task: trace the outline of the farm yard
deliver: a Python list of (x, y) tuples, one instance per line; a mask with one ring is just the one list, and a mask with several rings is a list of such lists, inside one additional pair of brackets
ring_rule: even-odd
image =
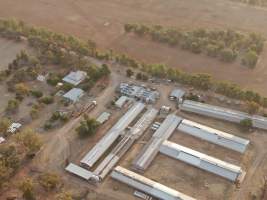
[[(267, 193), (266, 167), (267, 157), (266, 143), (267, 139), (267, 94), (266, 90), (267, 78), (266, 29), (267, 10), (263, 7), (228, 0), (146, 1), (135, 0), (75, 1), (26, 0), (22, 3), (0, 0), (0, 91), (3, 95), (0, 99), (0, 199), (51, 200), (71, 200), (75, 199), (106, 200), (128, 199), (201, 200), (265, 200)], [(222, 59), (224, 51), (233, 52), (230, 62)], [(216, 46), (216, 58), (207, 54), (210, 46)], [(183, 37), (175, 46), (170, 45), (175, 38), (172, 34)], [(186, 49), (179, 46), (183, 40), (190, 46)], [(146, 31), (140, 35), (140, 28)], [(239, 41), (229, 40), (230, 36)], [(208, 41), (213, 34), (214, 40)], [(195, 48), (200, 43), (202, 48)], [(156, 41), (154, 37), (162, 38)]]

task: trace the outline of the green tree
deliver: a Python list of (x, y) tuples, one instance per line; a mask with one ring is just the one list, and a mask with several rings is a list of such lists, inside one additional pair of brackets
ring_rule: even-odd
[(129, 77), (133, 76), (134, 74), (134, 73), (131, 69), (127, 69), (126, 72), (126, 76)]
[(19, 106), (19, 101), (15, 99), (12, 99), (8, 101), (8, 106), (7, 104), (6, 111), (8, 112), (12, 112), (12, 113), (16, 112)]
[(7, 131), (11, 124), (11, 121), (7, 118), (1, 118), (0, 121), (0, 136), (1, 134), (5, 135)]
[(72, 195), (68, 192), (63, 192), (65, 191), (62, 192), (56, 196), (56, 200), (73, 200)]
[(260, 108), (260, 105), (257, 103), (253, 101), (249, 101), (248, 103), (247, 101), (247, 109), (250, 114), (254, 114), (258, 112)]
[(242, 64), (244, 65), (252, 68), (255, 67), (256, 64), (258, 60), (258, 56), (256, 52), (252, 50), (250, 50), (247, 52), (246, 53), (242, 59)]
[(89, 116), (84, 116), (84, 120), (80, 122), (80, 126), (76, 129), (77, 133), (81, 136), (80, 137), (92, 136), (91, 135), (95, 134), (99, 126), (99, 123), (94, 119), (87, 117)]
[(19, 187), (20, 190), (23, 194), (23, 198), (26, 200), (35, 200), (34, 188), (34, 184), (32, 179), (28, 178), (26, 178), (20, 182)]
[(141, 74), (140, 72), (136, 74), (136, 78), (137, 80), (141, 80), (142, 78), (142, 72)]
[(54, 173), (45, 173), (39, 176), (39, 182), (42, 187), (47, 191), (50, 191), (56, 188), (60, 183), (60, 179), (58, 175)]
[(28, 95), (30, 91), (28, 86), (23, 83), (19, 83), (15, 85), (15, 90), (16, 94), (23, 96)]
[(240, 121), (241, 128), (245, 131), (249, 131), (253, 126), (252, 120), (250, 119), (245, 119)]
[(231, 49), (229, 48), (225, 48), (227, 49), (223, 49), (221, 52), (221, 59), (226, 62), (231, 62), (235, 60), (237, 56), (235, 52)]
[(19, 143), (24, 147), (26, 151), (29, 156), (33, 155), (40, 150), (42, 143), (40, 136), (31, 129), (26, 129), (21, 132), (21, 133), (16, 135), (16, 138), (18, 142)]

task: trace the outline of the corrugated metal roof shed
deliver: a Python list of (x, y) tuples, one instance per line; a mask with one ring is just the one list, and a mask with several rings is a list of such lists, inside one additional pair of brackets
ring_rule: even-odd
[(94, 172), (94, 173), (98, 175), (103, 179), (105, 178), (105, 177), (116, 164), (123, 155), (127, 152), (134, 142), (136, 140), (141, 136), (153, 121), (155, 118), (158, 112), (159, 111), (153, 108), (149, 108), (144, 114), (136, 123), (126, 134), (118, 144), (113, 148), (111, 152), (98, 166)]
[(71, 84), (75, 86), (79, 85), (86, 77), (87, 75), (87, 73), (83, 71), (79, 71), (73, 72), (73, 71), (71, 72), (66, 76), (63, 78), (63, 82), (64, 81)]
[(244, 173), (240, 167), (234, 165), (220, 160), (199, 152), (183, 146), (168, 141), (164, 141), (161, 146), (160, 148), (160, 152), (166, 155), (194, 166), (204, 170), (215, 174), (225, 178), (232, 181), (238, 181), (239, 178), (244, 175)]
[(103, 112), (103, 114), (102, 112), (100, 116), (97, 116), (99, 117), (95, 120), (101, 124), (105, 123), (108, 119), (109, 121), (109, 119), (111, 115), (111, 114), (107, 112)]
[(195, 199), (175, 190), (170, 188), (166, 186), (151, 180), (145, 177), (135, 173), (122, 167), (118, 166), (113, 171), (111, 175), (112, 178), (123, 183), (127, 184), (127, 185), (144, 192), (156, 198), (158, 198), (164, 200), (197, 200)]
[(221, 146), (231, 149), (238, 152), (243, 153), (246, 149), (249, 143), (249, 140), (244, 139), (224, 132), (216, 129), (211, 128), (189, 120), (184, 119), (180, 125), (178, 126), (178, 130), (191, 135)]
[(74, 103), (78, 101), (84, 94), (84, 91), (82, 89), (78, 88), (72, 88), (72, 89), (63, 95), (63, 97)]
[(70, 173), (75, 175), (79, 177), (88, 181), (88, 180), (94, 176), (93, 173), (77, 165), (71, 163), (64, 169)]
[(183, 98), (184, 94), (185, 96), (185, 91), (181, 89), (175, 89), (173, 90), (172, 90), (171, 94), (169, 96), (174, 98), (177, 99)]
[(109, 130), (105, 136), (101, 138), (101, 139), (85, 156), (81, 161), (81, 165), (82, 164), (88, 167), (92, 167), (97, 161), (116, 140), (125, 128), (127, 128), (134, 119), (142, 112), (145, 107), (146, 106), (142, 103), (135, 103), (115, 125)]
[(169, 115), (168, 115), (161, 125), (153, 135), (152, 137), (142, 150), (134, 161), (133, 164), (133, 168), (138, 170), (143, 171), (149, 166), (157, 154), (159, 150), (161, 144), (164, 140), (168, 139), (177, 127), (181, 121), (182, 119), (173, 114)]
[(122, 96), (115, 102), (115, 106), (119, 108), (122, 108), (129, 99), (130, 98), (126, 96)]
[(250, 115), (246, 113), (226, 108), (202, 103), (189, 100), (185, 100), (180, 106), (181, 110), (195, 113), (211, 117), (228, 121), (238, 123), (243, 120), (246, 119), (251, 119), (254, 127), (263, 129), (267, 130), (267, 118), (261, 116), (255, 115)]

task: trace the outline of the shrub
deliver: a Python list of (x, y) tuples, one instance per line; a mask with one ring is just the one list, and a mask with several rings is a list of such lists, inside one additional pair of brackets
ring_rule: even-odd
[(249, 131), (253, 126), (252, 120), (250, 119), (245, 119), (240, 121), (241, 128), (245, 131)]
[(247, 52), (246, 53), (242, 59), (242, 64), (244, 64), (244, 65), (252, 68), (255, 67), (256, 64), (258, 60), (258, 56), (256, 52), (252, 50), (250, 50)]
[(133, 76), (134, 74), (134, 73), (131, 69), (127, 69), (126, 72), (126, 76), (129, 77)]
[(40, 150), (42, 144), (40, 136), (31, 129), (26, 129), (21, 132), (21, 133), (16, 135), (16, 140), (24, 147), (26, 151), (28, 156), (34, 155), (34, 154)]
[(8, 106), (7, 104), (6, 111), (9, 112), (16, 112), (19, 106), (19, 101), (15, 99), (12, 99), (8, 101)]
[(31, 90), (31, 95), (37, 98), (41, 98), (43, 96), (43, 92), (38, 90)]
[(53, 173), (45, 173), (39, 176), (39, 182), (42, 187), (47, 191), (50, 191), (56, 188), (60, 183), (60, 179), (58, 175)]
[(54, 98), (51, 96), (44, 96), (46, 97), (42, 97), (40, 100), (40, 102), (41, 102), (48, 105), (48, 104), (52, 104), (54, 102)]
[(19, 187), (19, 188), (23, 194), (23, 198), (26, 200), (35, 200), (34, 187), (33, 180), (28, 178), (29, 179), (24, 179), (24, 180), (20, 182)]
[(99, 126), (99, 123), (94, 119), (88, 118), (88, 116), (85, 116), (83, 121), (80, 122), (80, 125), (76, 130), (80, 137), (85, 137), (90, 136), (94, 134), (95, 134), (95, 133)]
[(28, 95), (30, 91), (28, 87), (29, 86), (27, 86), (23, 83), (19, 83), (15, 85), (15, 90), (16, 94), (23, 96)]

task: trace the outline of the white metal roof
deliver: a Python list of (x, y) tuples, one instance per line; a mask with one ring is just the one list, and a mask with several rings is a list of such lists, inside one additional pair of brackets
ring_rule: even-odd
[(96, 120), (98, 122), (101, 124), (102, 124), (108, 120), (110, 118), (111, 114), (107, 112), (103, 112), (102, 114), (101, 112), (101, 116), (100, 114)]
[(170, 95), (168, 96), (173, 97), (177, 99), (178, 99), (183, 97), (185, 93), (185, 91), (181, 89), (176, 89), (172, 90), (172, 91)]
[(129, 100), (129, 97), (125, 96), (121, 96), (115, 103), (115, 104), (118, 108), (122, 108), (125, 103)]
[[(243, 173), (242, 169), (238, 166), (228, 163), (218, 159), (199, 152), (183, 146), (174, 143), (169, 141), (164, 141), (161, 146), (160, 148), (160, 152), (164, 154), (192, 165), (194, 166), (213, 173), (226, 178), (232, 181), (236, 181), (241, 174), (243, 174)], [(212, 168), (216, 168), (216, 170), (212, 170)], [(204, 167), (206, 166), (211, 166), (209, 167)]]
[(73, 72), (73, 71), (71, 72), (66, 76), (63, 78), (63, 82), (64, 81), (71, 84), (75, 86), (79, 85), (86, 77), (87, 75), (87, 73), (83, 71), (79, 71)]
[(178, 126), (178, 130), (179, 130), (183, 132), (194, 136), (205, 140), (225, 147), (242, 153), (244, 152), (246, 148), (249, 143), (249, 140), (244, 139), (227, 133), (219, 130), (215, 129), (209, 127), (189, 120), (183, 119), (181, 124)]
[(144, 192), (156, 198), (158, 198), (164, 200), (195, 200), (195, 199), (182, 193), (154, 181), (124, 168), (117, 166), (111, 174), (112, 178), (116, 180), (124, 183), (134, 188)]
[(222, 107), (206, 104), (189, 100), (185, 100), (180, 106), (180, 109), (185, 111), (192, 112), (203, 115), (220, 119), (237, 123), (245, 119), (251, 119), (253, 123), (253, 126), (257, 128), (266, 129), (267, 131), (267, 118), (257, 115), (250, 115), (247, 113), (230, 109)]
[(92, 179), (93, 173), (77, 165), (71, 163), (64, 169), (67, 171), (70, 173), (71, 173), (78, 176), (79, 177), (84, 179), (88, 181), (91, 177)]
[(159, 150), (161, 144), (164, 140), (168, 139), (177, 127), (181, 121), (181, 118), (180, 118), (173, 114), (167, 116), (160, 126), (153, 135), (152, 137), (142, 150), (134, 161), (133, 163), (133, 167), (140, 170), (145, 170), (150, 164), (153, 160), (157, 154)]
[(133, 120), (142, 112), (145, 107), (146, 106), (142, 103), (135, 103), (115, 125), (107, 132), (105, 136), (101, 138), (101, 139), (85, 156), (81, 161), (81, 164), (83, 164), (89, 167), (92, 167), (97, 161), (116, 140), (124, 129), (128, 127)]
[(63, 97), (68, 99), (69, 100), (70, 100), (75, 103), (76, 102), (84, 95), (84, 91), (82, 89), (78, 88), (72, 88), (72, 89), (63, 95)]

